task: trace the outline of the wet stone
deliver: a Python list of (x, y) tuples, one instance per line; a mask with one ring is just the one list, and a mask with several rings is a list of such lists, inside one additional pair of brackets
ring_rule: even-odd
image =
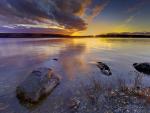
[(145, 74), (150, 75), (150, 63), (134, 63), (133, 66), (137, 71)]
[(58, 61), (58, 58), (55, 58), (52, 60), (57, 61)]
[(97, 66), (101, 71), (103, 74), (108, 76), (112, 75), (112, 73), (109, 66), (106, 64), (101, 62), (97, 62)]
[(46, 68), (39, 68), (33, 71), (32, 72), (16, 89), (16, 94), (19, 99), (19, 100), (34, 103), (38, 102), (40, 99), (41, 98), (46, 96), (54, 90), (57, 85), (59, 85), (60, 81), (60, 77), (54, 73), (52, 69)]

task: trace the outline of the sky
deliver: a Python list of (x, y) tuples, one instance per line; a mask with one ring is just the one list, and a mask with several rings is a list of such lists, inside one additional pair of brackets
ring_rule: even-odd
[(107, 33), (118, 32), (150, 32), (150, 0), (0, 0), (0, 32), (31, 33), (47, 33), (54, 34), (77, 35), (94, 35)]

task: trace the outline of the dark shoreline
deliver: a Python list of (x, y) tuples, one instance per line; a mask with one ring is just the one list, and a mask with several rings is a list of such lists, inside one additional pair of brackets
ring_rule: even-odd
[(146, 34), (105, 34), (93, 36), (92, 35), (82, 36), (72, 36), (68, 35), (54, 34), (50, 34), (34, 33), (0, 33), (0, 38), (58, 38), (56, 37), (63, 38), (100, 38), (98, 37), (105, 38), (150, 38), (150, 37), (149, 33), (148, 35)]

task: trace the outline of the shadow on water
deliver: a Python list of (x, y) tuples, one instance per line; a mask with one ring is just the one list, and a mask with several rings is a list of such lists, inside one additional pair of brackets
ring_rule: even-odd
[[(22, 106), (31, 111), (33, 111), (44, 103), (47, 98), (48, 100), (48, 96), (52, 95), (51, 94), (50, 92), (49, 94), (45, 95), (40, 98), (38, 102), (31, 103), (26, 101), (22, 100), (16, 96), (17, 98), (17, 99)], [(57, 87), (56, 86), (56, 88), (57, 88)], [(53, 88), (53, 90), (54, 90), (54, 89)]]
[(45, 100), (47, 99), (48, 95), (42, 98), (37, 102), (35, 103), (31, 103), (23, 101), (18, 98), (17, 98), (20, 104), (27, 109), (31, 111), (35, 110), (37, 108), (44, 103)]

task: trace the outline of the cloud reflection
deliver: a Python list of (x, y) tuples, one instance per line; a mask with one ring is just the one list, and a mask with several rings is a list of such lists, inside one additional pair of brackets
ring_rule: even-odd
[(87, 67), (84, 57), (86, 51), (86, 47), (87, 46), (78, 44), (74, 44), (72, 45), (68, 45), (64, 51), (63, 49), (60, 53), (60, 62), (65, 74), (66, 74), (68, 79), (73, 80), (75, 76), (78, 72), (83, 72)]

